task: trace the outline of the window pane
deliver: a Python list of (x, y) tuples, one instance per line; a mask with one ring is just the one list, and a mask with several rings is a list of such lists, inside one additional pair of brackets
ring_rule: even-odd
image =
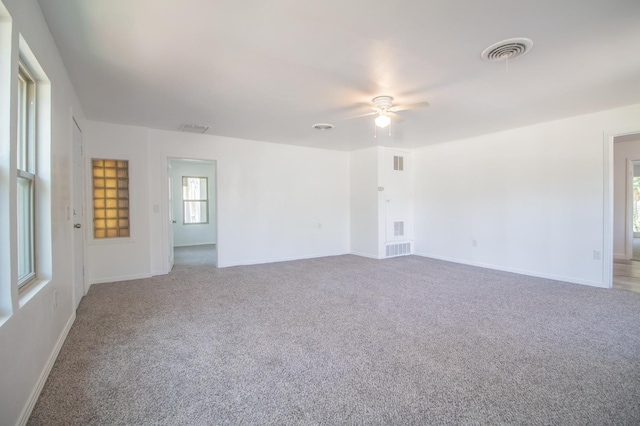
[(18, 169), (26, 171), (27, 169), (27, 148), (28, 148), (26, 131), (27, 125), (26, 121), (27, 119), (26, 108), (28, 100), (27, 97), (27, 83), (20, 73), (18, 81), (18, 106), (17, 115), (18, 125), (17, 130), (18, 134), (17, 155), (18, 153), (17, 164)]
[(199, 177), (183, 177), (183, 200), (198, 200), (203, 201), (208, 199), (207, 182), (207, 178)]
[(207, 210), (207, 201), (184, 201), (184, 224), (191, 224), (208, 223)]
[(17, 182), (18, 189), (17, 194), (17, 212), (18, 216), (17, 221), (18, 247), (18, 279), (20, 284), (26, 282), (35, 272), (34, 266), (33, 225), (33, 180), (22, 177), (18, 177)]
[(17, 137), (17, 218), (16, 222), (17, 238), (18, 287), (22, 286), (35, 277), (35, 230), (34, 226), (35, 208), (35, 136), (36, 84), (31, 74), (21, 61), (19, 62), (18, 83)]

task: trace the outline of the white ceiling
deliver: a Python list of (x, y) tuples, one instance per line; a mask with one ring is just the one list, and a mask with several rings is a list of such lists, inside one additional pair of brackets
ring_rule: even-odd
[[(417, 147), (640, 102), (640, 0), (393, 0), (267, 0), (39, 0), (43, 11), (88, 119), (177, 131), (183, 122), (210, 125), (209, 134), (343, 150), (379, 145)], [(373, 117), (344, 121), (345, 117), (369, 111), (370, 100), (376, 95), (391, 95), (400, 104), (429, 101), (429, 108), (402, 112), (404, 122), (391, 125), (391, 138), (383, 131), (373, 138)], [(496, 42), (511, 37), (528, 37), (535, 43), (531, 52), (510, 62), (507, 73), (504, 63), (486, 63), (479, 57), (483, 49)], [(329, 131), (312, 130), (312, 124), (330, 122), (336, 127)]]

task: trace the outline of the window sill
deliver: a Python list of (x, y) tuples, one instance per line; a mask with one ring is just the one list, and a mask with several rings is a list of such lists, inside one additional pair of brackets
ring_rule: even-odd
[(136, 243), (136, 239), (129, 237), (121, 237), (115, 238), (103, 238), (99, 239), (91, 238), (88, 242), (89, 245), (103, 245), (124, 244), (131, 244)]
[(50, 279), (35, 279), (33, 282), (20, 289), (19, 296), (19, 308), (21, 308), (27, 304), (36, 294), (50, 282)]

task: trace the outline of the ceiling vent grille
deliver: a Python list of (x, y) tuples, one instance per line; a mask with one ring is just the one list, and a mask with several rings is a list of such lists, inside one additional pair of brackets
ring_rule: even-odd
[(523, 55), (529, 51), (532, 48), (533, 44), (532, 40), (525, 38), (512, 38), (495, 43), (484, 50), (481, 55), (482, 59), (492, 62), (506, 60), (510, 60)]
[(315, 124), (311, 127), (317, 130), (330, 130), (334, 128), (334, 125), (327, 123), (317, 123), (319, 124)]
[(180, 127), (180, 131), (192, 133), (198, 133), (203, 134), (207, 132), (210, 128), (210, 126), (201, 125), (193, 124), (189, 124), (185, 123)]

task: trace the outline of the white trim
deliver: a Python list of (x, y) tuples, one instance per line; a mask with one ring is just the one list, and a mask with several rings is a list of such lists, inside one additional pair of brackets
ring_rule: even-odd
[(626, 259), (626, 255), (623, 253), (614, 253), (613, 256), (614, 259), (623, 260), (629, 260), (627, 259)]
[(376, 255), (372, 255), (358, 252), (350, 252), (349, 254), (362, 257), (378, 260), (383, 259), (383, 257), (380, 257)]
[(75, 320), (76, 316), (75, 310), (73, 310), (72, 314), (64, 328), (50, 356), (41, 373), (35, 388), (33, 390), (26, 405), (23, 409), (18, 420), (17, 425), (22, 426), (26, 425), (43, 388), (59, 353)]
[(632, 224), (633, 220), (633, 205), (632, 201), (633, 197), (633, 164), (631, 160), (627, 158), (625, 166), (625, 257), (628, 261), (632, 258), (633, 244), (633, 228)]
[(601, 288), (605, 288), (602, 283), (594, 281), (584, 280), (574, 278), (536, 272), (535, 271), (523, 270), (516, 268), (505, 267), (477, 262), (471, 262), (459, 259), (440, 256), (431, 255), (423, 253), (413, 253), (418, 256), (440, 260), (461, 264), (495, 270), (519, 274), (529, 276), (548, 279), (565, 282), (584, 285)]
[(119, 276), (114, 276), (105, 278), (101, 278), (96, 280), (94, 279), (90, 280), (89, 286), (96, 284), (108, 283), (115, 282), (135, 280), (142, 279), (150, 278), (153, 276), (150, 274), (133, 274), (135, 275)]
[(603, 170), (603, 254), (602, 280), (604, 288), (612, 288), (613, 282), (613, 204), (613, 163), (614, 159), (613, 150), (614, 136), (605, 132), (603, 135), (603, 159), (604, 161)]

